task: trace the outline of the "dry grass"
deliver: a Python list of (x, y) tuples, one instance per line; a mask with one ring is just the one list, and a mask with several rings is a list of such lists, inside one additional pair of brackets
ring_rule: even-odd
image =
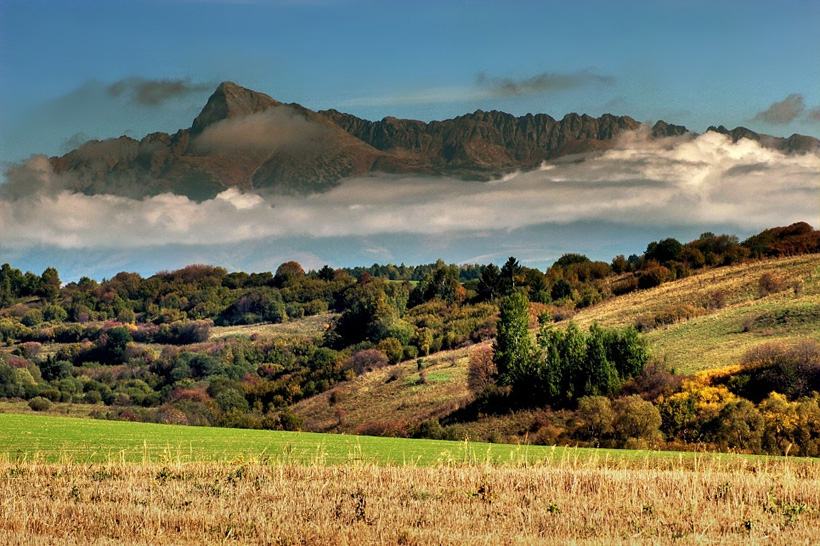
[[(700, 305), (708, 301), (712, 295), (719, 292), (723, 294), (726, 308), (760, 301), (759, 282), (762, 275), (776, 275), (785, 287), (799, 281), (804, 281), (804, 293), (816, 292), (820, 279), (820, 255), (815, 254), (786, 258), (756, 261), (744, 264), (713, 269), (676, 281), (665, 283), (656, 288), (638, 291), (608, 300), (580, 312), (572, 319), (581, 325), (587, 326), (594, 322), (612, 326), (632, 325), (641, 317), (647, 314), (661, 312), (671, 306)], [(781, 297), (789, 297), (785, 292)]]
[(422, 381), (415, 360), (367, 373), (348, 382), (338, 385), (332, 390), (299, 402), (291, 409), (303, 419), (306, 430), (368, 433), (388, 433), (399, 432), (398, 428), (413, 426), (426, 419), (446, 415), (464, 401), (472, 398), (467, 386), (467, 360), (469, 348), (450, 351), (445, 351), (423, 358), (426, 379)]
[[(820, 255), (769, 260), (716, 269), (649, 290), (636, 292), (609, 300), (578, 313), (573, 320), (585, 327), (595, 322), (610, 326), (630, 325), (649, 317), (663, 315), (688, 307), (697, 308), (697, 316), (649, 331), (647, 338), (653, 353), (681, 373), (689, 373), (736, 363), (745, 352), (756, 345), (772, 341), (789, 341), (804, 337), (820, 340), (820, 295)], [(762, 297), (759, 292), (759, 279), (765, 275), (775, 275), (787, 289)], [(802, 315), (803, 321), (794, 320), (766, 328), (747, 329), (745, 325), (785, 314)], [(704, 308), (720, 293), (724, 306), (719, 308)], [(800, 284), (799, 294), (790, 287)]]
[(485, 465), (422, 467), (351, 465), (347, 466), (190, 463), (179, 465), (136, 464), (71, 465), (0, 463), (0, 543), (9, 544), (560, 544), (572, 543), (731, 544), (816, 544), (820, 515), (820, 465), (808, 462), (732, 460), (723, 462), (707, 459), (698, 465), (673, 468), (616, 461), (564, 461), (550, 465), (514, 467)]
[(211, 328), (211, 339), (219, 339), (234, 336), (242, 336), (249, 337), (253, 335), (259, 335), (274, 338), (294, 338), (317, 339), (322, 337), (331, 322), (338, 315), (331, 313), (326, 313), (275, 324), (271, 323), (230, 326), (219, 326)]

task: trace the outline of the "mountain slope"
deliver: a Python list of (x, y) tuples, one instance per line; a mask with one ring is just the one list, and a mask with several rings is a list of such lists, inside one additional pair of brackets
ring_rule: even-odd
[[(327, 190), (343, 178), (377, 172), (452, 176), (483, 181), (519, 169), (531, 169), (546, 161), (562, 156), (604, 150), (613, 146), (621, 134), (641, 128), (642, 124), (629, 117), (606, 114), (598, 118), (571, 113), (558, 120), (544, 114), (517, 116), (497, 111), (478, 111), (444, 121), (426, 122), (389, 117), (373, 122), (334, 110), (315, 112), (297, 104), (283, 104), (267, 95), (225, 81), (218, 86), (190, 127), (171, 134), (157, 132), (138, 140), (126, 136), (102, 141), (90, 141), (62, 156), (51, 158), (52, 167), (66, 189), (89, 194), (112, 194), (138, 198), (170, 191), (197, 200), (207, 199), (228, 188), (302, 194)], [(730, 131), (723, 126), (709, 129), (729, 135), (732, 139), (749, 138), (787, 153), (820, 151), (820, 140), (795, 134), (786, 139), (757, 134), (743, 127)], [(648, 130), (651, 139), (690, 134), (685, 127), (660, 121)]]

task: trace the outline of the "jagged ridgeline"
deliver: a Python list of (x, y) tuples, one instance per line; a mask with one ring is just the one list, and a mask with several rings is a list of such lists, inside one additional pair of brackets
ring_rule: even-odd
[[(346, 177), (376, 173), (443, 175), (472, 180), (487, 180), (518, 169), (533, 169), (543, 162), (567, 155), (610, 149), (623, 133), (641, 128), (643, 124), (629, 117), (606, 114), (599, 118), (571, 113), (558, 120), (546, 114), (529, 114), (518, 117), (500, 111), (478, 111), (448, 120), (427, 122), (389, 117), (374, 122), (334, 110), (314, 111), (297, 104), (284, 104), (266, 95), (229, 82), (221, 82), (191, 126), (171, 134), (156, 131), (139, 140), (128, 137), (88, 142), (61, 157), (50, 158), (55, 173), (62, 176), (68, 189), (88, 194), (105, 193), (137, 198), (171, 191), (198, 200), (207, 199), (228, 188), (296, 194), (326, 191)], [(741, 127), (731, 130), (721, 126), (708, 129), (730, 136), (734, 142), (744, 137), (787, 153), (802, 153), (820, 150), (820, 140), (799, 134), (784, 138), (762, 135)], [(691, 134), (685, 127), (660, 121), (647, 129), (650, 139)]]

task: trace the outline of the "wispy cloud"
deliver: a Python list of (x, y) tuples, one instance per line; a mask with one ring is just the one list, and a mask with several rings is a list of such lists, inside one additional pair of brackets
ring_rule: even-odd
[(773, 103), (766, 109), (758, 113), (753, 120), (760, 121), (774, 125), (784, 125), (793, 121), (802, 114), (805, 108), (804, 96), (798, 93), (792, 93), (782, 100)]
[(587, 70), (563, 73), (553, 72), (544, 72), (522, 78), (500, 77), (481, 72), (477, 74), (472, 85), (425, 88), (413, 90), (403, 93), (355, 98), (340, 102), (342, 106), (382, 106), (466, 102), (552, 93), (570, 90), (587, 86), (611, 86), (616, 82), (614, 77), (600, 74)]
[(586, 86), (609, 86), (615, 84), (615, 78), (611, 76), (598, 74), (587, 70), (575, 72), (563, 73), (545, 72), (522, 78), (494, 77), (482, 72), (477, 75), (476, 80), (477, 86), (484, 89), (493, 96), (500, 97), (505, 97), (542, 94), (559, 91), (564, 91)]
[(110, 84), (106, 88), (107, 93), (113, 97), (125, 97), (137, 104), (144, 106), (156, 106), (172, 99), (206, 91), (212, 88), (212, 84), (204, 83), (193, 83), (185, 79), (150, 79), (139, 77), (122, 79)]

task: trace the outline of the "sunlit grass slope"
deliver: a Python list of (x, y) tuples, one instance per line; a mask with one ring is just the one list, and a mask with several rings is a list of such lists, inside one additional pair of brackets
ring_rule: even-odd
[(461, 442), (313, 433), (182, 426), (21, 414), (0, 414), (0, 460), (76, 463), (101, 462), (155, 462), (176, 463), (220, 461), (237, 462), (246, 461), (280, 463), (338, 464), (342, 463), (431, 465), (436, 464), (512, 463), (519, 464), (573, 460), (624, 460), (637, 464), (649, 460), (677, 461), (702, 457), (721, 459), (731, 458), (754, 459), (758, 457), (743, 456), (628, 450), (610, 450)]
[[(690, 307), (696, 309), (696, 316), (651, 330), (646, 334), (654, 356), (664, 360), (679, 373), (687, 373), (734, 364), (753, 346), (772, 341), (786, 341), (808, 336), (820, 340), (820, 254), (764, 261), (716, 269), (655, 288), (614, 298), (581, 312), (573, 319), (584, 327), (596, 322), (609, 326), (634, 324), (640, 320)], [(784, 290), (767, 296), (760, 296), (759, 281), (764, 274), (772, 275), (781, 282)], [(707, 309), (703, 306), (716, 298), (723, 298), (723, 307)]]
[[(735, 364), (749, 348), (761, 343), (809, 337), (820, 340), (820, 254), (762, 261), (716, 269), (654, 288), (614, 298), (580, 312), (573, 319), (585, 328), (595, 322), (608, 326), (634, 325), (639, 319), (658, 315), (681, 306), (691, 306), (698, 311), (694, 317), (654, 329), (645, 334), (654, 356), (665, 361), (680, 374)], [(466, 386), (469, 351), (472, 347), (433, 355), (425, 360), (428, 381), (421, 383), (415, 361), (371, 372), (338, 386), (334, 390), (305, 400), (294, 406), (294, 410), (311, 430), (390, 434), (392, 427), (413, 426), (427, 419), (445, 415), (471, 396)], [(763, 297), (759, 293), (759, 280), (763, 274), (772, 274), (782, 283), (785, 290)], [(723, 307), (706, 308), (702, 304), (720, 297)], [(801, 287), (796, 295), (793, 288), (796, 284)]]

